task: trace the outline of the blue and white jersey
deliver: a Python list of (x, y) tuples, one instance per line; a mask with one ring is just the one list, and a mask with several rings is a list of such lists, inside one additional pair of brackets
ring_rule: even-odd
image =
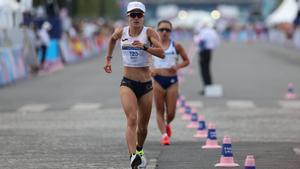
[(176, 51), (175, 44), (173, 41), (171, 41), (169, 46), (168, 49), (166, 49), (164, 53), (165, 53), (165, 58), (163, 59), (157, 57), (153, 57), (153, 67), (156, 68), (170, 68), (175, 65), (176, 65), (176, 64), (178, 60), (178, 56)]
[(145, 26), (139, 35), (135, 37), (131, 37), (129, 34), (129, 26), (123, 28), (123, 30), (121, 40), (121, 48), (123, 61), (123, 65), (127, 67), (148, 67), (150, 66), (150, 62), (151, 56), (148, 52), (144, 51), (142, 48), (136, 47), (133, 46), (132, 43), (137, 40), (141, 42), (141, 43), (148, 44), (150, 43), (147, 36), (147, 26), (146, 28)]

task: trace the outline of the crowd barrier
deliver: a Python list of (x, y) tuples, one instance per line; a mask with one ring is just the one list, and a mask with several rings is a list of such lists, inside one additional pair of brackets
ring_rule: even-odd
[(300, 28), (296, 29), (291, 39), (288, 39), (285, 32), (282, 31), (278, 29), (268, 29), (270, 30), (266, 33), (261, 33), (259, 36), (257, 35), (253, 32), (249, 32), (243, 31), (237, 32), (223, 33), (222, 35), (224, 40), (240, 41), (244, 42), (253, 41), (257, 40), (262, 41), (273, 43), (281, 45), (286, 45), (288, 44), (298, 49), (300, 49)]
[[(63, 68), (62, 60), (67, 64), (80, 61), (91, 57), (96, 56), (103, 52), (106, 47), (103, 42), (105, 42), (105, 37), (100, 38), (96, 37), (91, 38), (72, 38), (74, 39), (63, 38), (60, 40), (55, 39), (51, 39), (49, 46), (46, 53), (46, 64), (47, 69), (46, 71), (50, 72)], [(0, 48), (0, 87), (13, 83), (19, 79), (26, 79), (29, 75), (29, 69), (31, 65), (28, 63), (26, 63), (26, 57), (24, 53), (24, 45), (17, 45), (21, 47), (4, 47)], [(41, 59), (41, 51), (37, 55), (40, 62)]]
[(80, 38), (68, 39), (65, 38), (60, 41), (59, 45), (62, 53), (62, 57), (63, 57), (65, 62), (68, 63), (70, 63), (77, 62), (83, 59), (89, 58), (98, 54), (98, 55), (103, 52), (106, 47), (104, 45), (101, 39), (101, 44), (96, 38), (78, 39)]
[(21, 47), (9, 48), (4, 47), (0, 49), (0, 86), (3, 86), (7, 84), (10, 84), (16, 81), (16, 80), (26, 78), (28, 74), (24, 60), (23, 50)]

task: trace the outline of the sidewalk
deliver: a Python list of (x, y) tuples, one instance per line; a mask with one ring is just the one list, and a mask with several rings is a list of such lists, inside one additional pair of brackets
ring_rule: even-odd
[[(235, 161), (241, 166), (234, 169), (244, 169), (244, 162), (246, 155), (250, 154), (254, 155), (256, 162), (256, 168), (261, 169), (300, 169), (300, 156), (295, 154), (293, 151), (294, 146), (299, 148), (300, 144), (292, 143), (269, 143), (247, 142), (238, 142), (233, 144), (233, 153)], [(157, 169), (213, 169), (215, 164), (219, 162), (219, 159), (221, 155), (221, 149), (205, 150), (200, 148), (204, 144), (203, 140), (202, 142), (175, 142), (173, 145), (164, 147), (158, 159), (157, 164)]]

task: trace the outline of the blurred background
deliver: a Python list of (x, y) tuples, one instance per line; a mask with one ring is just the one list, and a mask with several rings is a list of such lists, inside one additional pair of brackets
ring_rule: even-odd
[[(123, 69), (120, 45), (116, 45), (113, 55), (112, 74), (105, 73), (103, 69), (108, 41), (114, 29), (127, 24), (126, 7), (130, 0), (0, 0), (0, 168), (28, 169), (47, 168), (81, 168), (85, 169), (106, 168), (128, 168), (128, 158), (124, 136), (126, 122), (119, 98), (119, 87)], [(191, 61), (189, 66), (179, 71), (180, 93), (194, 110), (204, 115), (208, 122), (216, 122), (219, 136), (229, 135), (238, 142), (237, 160), (242, 165), (247, 153), (255, 154), (258, 168), (299, 169), (300, 163), (299, 159), (300, 145), (300, 102), (298, 94), (300, 90), (300, 0), (142, 0), (146, 6), (145, 25), (156, 27), (157, 22), (162, 19), (169, 19), (173, 24), (172, 39), (182, 44)], [(155, 121), (155, 108), (153, 108), (149, 127), (149, 133), (145, 147), (149, 161), (156, 169), (193, 168), (211, 169), (217, 159), (215, 155), (200, 150), (199, 141), (193, 138), (194, 131), (186, 129), (187, 121), (181, 121), (178, 112), (174, 124), (174, 134), (173, 138), (175, 144), (166, 149), (159, 146), (161, 136)], [(217, 97), (209, 97), (198, 92), (204, 88), (199, 69), (199, 44), (194, 41), (205, 25), (215, 29), (221, 40), (221, 44), (213, 51), (211, 70), (214, 84), (222, 89)], [(169, 161), (178, 166), (172, 166)]]
[[(1, 68), (0, 71), (0, 86), (11, 84), (17, 80), (35, 76), (38, 73), (42, 74), (62, 68), (64, 64), (73, 62), (93, 56), (97, 53), (105, 51), (106, 46), (105, 41), (112, 32), (114, 28), (125, 24), (125, 11), (128, 0), (10, 0), (0, 0), (0, 45), (2, 49), (0, 55)], [(265, 41), (282, 44), (288, 44), (300, 49), (300, 23), (299, 0), (293, 0), (187, 0), (183, 1), (179, 0), (166, 0), (158, 1), (152, 0), (142, 1), (147, 5), (146, 24), (152, 26), (156, 26), (157, 21), (161, 19), (166, 19), (171, 20), (174, 25), (175, 30), (173, 34), (174, 38), (191, 38), (193, 34), (197, 33), (203, 24), (208, 24), (216, 29), (225, 41), (226, 40), (247, 42), (255, 40)], [(47, 30), (49, 37), (48, 47), (44, 61), (41, 58), (43, 54), (39, 32), (46, 21), (50, 23), (51, 29)]]

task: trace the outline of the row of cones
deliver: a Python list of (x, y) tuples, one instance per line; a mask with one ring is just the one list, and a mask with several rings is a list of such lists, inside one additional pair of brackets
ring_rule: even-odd
[[(183, 96), (180, 96), (177, 101), (178, 110), (182, 115), (182, 119), (185, 120), (190, 120), (190, 124), (189, 124), (185, 127), (190, 128), (197, 128), (197, 132), (194, 136), (194, 137), (199, 138), (207, 138), (205, 145), (202, 146), (203, 149), (218, 149), (222, 148), (222, 154), (220, 158), (219, 163), (215, 164), (215, 167), (236, 167), (240, 165), (234, 162), (234, 161), (232, 149), (231, 138), (228, 136), (224, 136), (222, 146), (218, 145), (216, 130), (216, 125), (210, 122), (206, 130), (206, 125), (205, 118), (202, 114), (198, 116), (197, 112), (195, 108), (191, 108), (191, 106), (187, 105)], [(245, 166), (245, 169), (255, 169), (255, 160), (253, 155), (247, 155), (244, 166)]]

